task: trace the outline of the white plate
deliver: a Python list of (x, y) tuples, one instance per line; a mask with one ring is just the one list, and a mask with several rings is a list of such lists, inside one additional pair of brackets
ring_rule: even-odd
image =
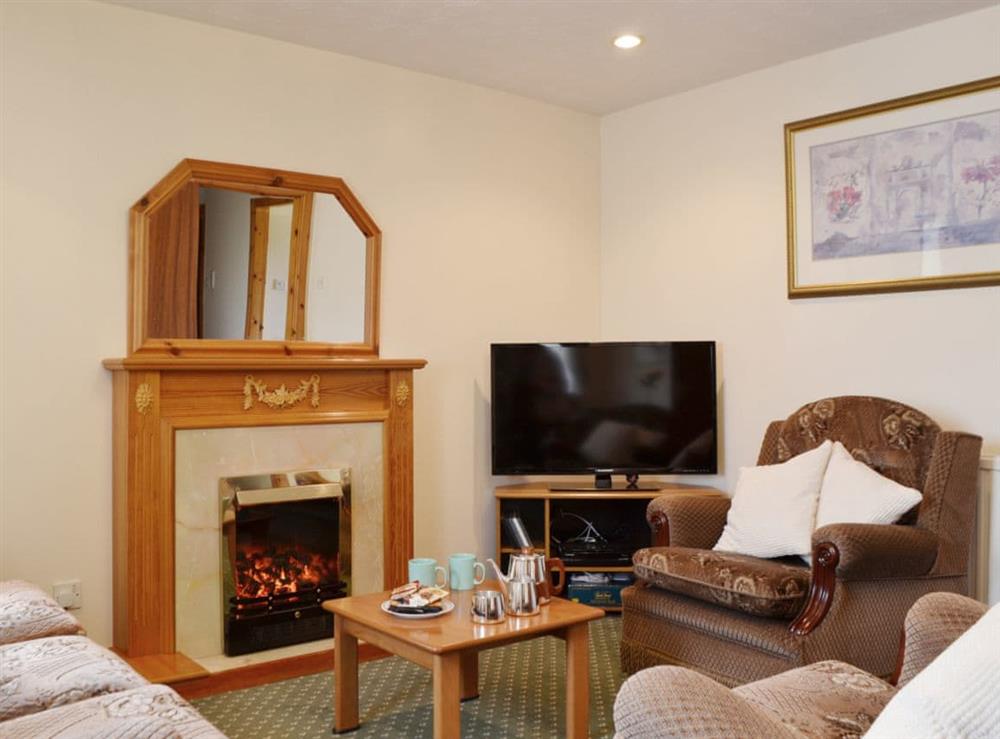
[(420, 613), (411, 614), (399, 613), (388, 610), (391, 604), (391, 600), (386, 600), (381, 605), (381, 609), (386, 613), (395, 617), (406, 619), (426, 619), (438, 617), (446, 614), (452, 611), (455, 607), (454, 601), (444, 601), (440, 604), (443, 606), (441, 611), (437, 613), (428, 613), (424, 614)]

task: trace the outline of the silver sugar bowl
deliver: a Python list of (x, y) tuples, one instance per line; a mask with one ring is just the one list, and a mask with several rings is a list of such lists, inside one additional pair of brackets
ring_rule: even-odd
[(472, 593), (472, 602), (471, 615), (473, 623), (484, 624), (493, 624), (502, 623), (505, 619), (505, 608), (503, 594), (495, 590), (478, 590)]

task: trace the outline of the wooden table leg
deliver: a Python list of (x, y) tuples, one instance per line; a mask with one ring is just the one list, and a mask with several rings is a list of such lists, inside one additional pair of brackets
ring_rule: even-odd
[(334, 700), (335, 733), (350, 731), (359, 727), (358, 704), (358, 645), (357, 638), (346, 632), (344, 618), (338, 615), (335, 619), (334, 670), (335, 693)]
[(588, 625), (586, 622), (566, 628), (566, 739), (584, 739), (589, 736), (589, 650)]
[(479, 676), (479, 656), (477, 651), (469, 650), (461, 654), (461, 697), (462, 701), (478, 698), (479, 694), (478, 678)]
[(458, 739), (460, 734), (461, 657), (458, 652), (435, 654), (433, 660), (433, 739)]

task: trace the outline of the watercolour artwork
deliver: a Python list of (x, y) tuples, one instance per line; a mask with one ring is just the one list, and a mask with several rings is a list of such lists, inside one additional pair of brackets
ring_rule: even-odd
[(1000, 242), (1000, 109), (979, 114), (810, 147), (810, 162), (812, 213), (812, 258), (817, 260), (986, 245)]

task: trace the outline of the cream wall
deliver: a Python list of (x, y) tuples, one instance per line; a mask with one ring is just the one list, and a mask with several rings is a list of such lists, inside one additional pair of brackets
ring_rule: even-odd
[(761, 71), (634, 108), (602, 119), (602, 337), (606, 339), (713, 339), (719, 342), (724, 440), (721, 477), (705, 479), (731, 487), (741, 465), (754, 464), (766, 421), (784, 417), (801, 404), (823, 396), (849, 393), (883, 395), (915, 405), (948, 427), (976, 432), (1000, 449), (1000, 287), (791, 301), (787, 299), (782, 125), (787, 122), (1000, 73), (1000, 6)]
[[(84, 2), (16, 3), (3, 3), (0, 233), (3, 241), (2, 490), (0, 497), (0, 576), (36, 580), (83, 579), (85, 608), (79, 614), (98, 641), (110, 641), (110, 381), (99, 360), (122, 354), (125, 344), (127, 207), (183, 156), (343, 175), (384, 231), (382, 338), (384, 356), (424, 356), (431, 364), (416, 376), (416, 551), (441, 558), (456, 550), (492, 551), (493, 525), (489, 459), (488, 348), (489, 341), (712, 338), (720, 342), (724, 441), (720, 484), (732, 484), (739, 465), (752, 463), (766, 421), (820, 395), (851, 392), (885, 394), (918, 405), (948, 426), (976, 431), (1000, 449), (1000, 288), (788, 302), (784, 295), (784, 203), (781, 126), (788, 121), (1000, 72), (1000, 9), (995, 8), (773, 68), (598, 119), (513, 96), (346, 57), (107, 5)], [(272, 106), (260, 108), (261, 88)]]
[(82, 2), (2, 3), (3, 434), (0, 575), (41, 582), (77, 577), (83, 579), (83, 621), (97, 641), (110, 642), (111, 592), (111, 475), (110, 378), (99, 362), (125, 351), (127, 208), (183, 156), (270, 166), (344, 177), (383, 230), (382, 355), (427, 358), (430, 364), (415, 377), (417, 552), (439, 557), (458, 550), (490, 551), (493, 544), (484, 388), (488, 387), (488, 343), (493, 340), (586, 339), (596, 334), (599, 245), (599, 124), (596, 118), (504, 94), (368, 62), (112, 6)]

